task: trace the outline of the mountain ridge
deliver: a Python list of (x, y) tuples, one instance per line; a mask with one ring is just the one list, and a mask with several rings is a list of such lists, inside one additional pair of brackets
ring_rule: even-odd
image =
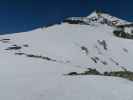
[(88, 25), (86, 24), (95, 23), (93, 22), (98, 23), (107, 24), (111, 26), (114, 26), (127, 24), (131, 24), (131, 22), (128, 22), (126, 21), (113, 16), (107, 13), (104, 13), (100, 11), (96, 11), (92, 12), (92, 13), (85, 17), (71, 17), (64, 20), (64, 22), (71, 21), (79, 21), (80, 23), (80, 21), (85, 24)]

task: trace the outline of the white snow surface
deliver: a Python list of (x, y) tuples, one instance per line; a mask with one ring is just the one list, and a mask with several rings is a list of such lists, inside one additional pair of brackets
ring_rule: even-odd
[[(27, 32), (10, 34), (8, 35), (1, 35), (0, 38), (0, 100), (133, 100), (133, 82), (125, 79), (113, 77), (97, 76), (65, 76), (64, 74), (71, 72), (81, 72), (89, 68), (95, 68), (101, 72), (116, 70), (114, 71), (122, 70), (123, 67), (133, 72), (133, 61), (132, 63), (133, 55), (133, 40), (124, 39), (113, 36), (113, 28), (107, 25), (103, 25), (99, 23), (94, 25), (85, 25), (75, 24), (61, 23), (63, 24), (56, 25), (46, 28), (41, 28)], [(17, 55), (14, 53), (20, 53), (36, 55), (48, 57), (55, 60), (54, 61), (32, 57), (28, 57), (25, 55)], [(16, 45), (22, 48), (17, 50), (7, 48), (16, 46)], [(92, 58), (98, 58), (97, 62), (93, 62)], [(106, 45), (107, 46), (103, 45), (103, 40)], [(29, 46), (23, 46), (27, 44)], [(83, 49), (83, 47), (87, 49)]]

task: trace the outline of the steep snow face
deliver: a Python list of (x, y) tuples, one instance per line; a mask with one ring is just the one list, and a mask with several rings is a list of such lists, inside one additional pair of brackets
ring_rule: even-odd
[[(7, 43), (3, 45), (7, 46), (5, 48), (7, 52), (12, 53), (19, 53), (31, 54), (49, 57), (58, 62), (67, 63), (65, 64), (71, 65), (76, 67), (80, 67), (89, 68), (89, 67), (96, 68), (100, 71), (121, 70), (122, 66), (132, 70), (132, 66), (133, 62), (130, 60), (133, 58), (132, 53), (132, 49), (133, 49), (132, 45), (133, 41), (132, 40), (128, 40), (115, 37), (112, 32), (113, 28), (106, 25), (104, 25), (98, 24), (94, 26), (90, 25), (76, 25), (64, 23), (60, 24), (62, 25), (55, 25), (51, 27), (42, 29), (38, 29), (30, 32), (8, 35), (7, 34), (7, 37), (12, 40), (9, 42), (15, 42), (13, 43)], [(13, 44), (22, 47), (20, 50), (10, 50)], [(29, 47), (23, 47), (24, 43), (29, 45)], [(24, 54), (23, 54), (19, 57), (24, 56)]]
[[(74, 77), (68, 76), (63, 75), (74, 71), (78, 72), (82, 72), (88, 68), (95, 68), (101, 72), (108, 71), (117, 70), (123, 70), (124, 67), (128, 70), (133, 71), (132, 63), (133, 55), (133, 40), (124, 39), (115, 37), (112, 32), (113, 32), (114, 28), (106, 24), (102, 24), (98, 22), (95, 24), (75, 24), (63, 23), (59, 25), (54, 25), (50, 27), (46, 28), (41, 28), (27, 32), (15, 34), (7, 35), (1, 35), (0, 38), (0, 88), (0, 99), (3, 100), (65, 100), (113, 100), (132, 100), (133, 98), (132, 91), (133, 93), (133, 82), (124, 79), (112, 77), (94, 76), (78, 76)], [(92, 14), (91, 17), (92, 17), (96, 14)]]

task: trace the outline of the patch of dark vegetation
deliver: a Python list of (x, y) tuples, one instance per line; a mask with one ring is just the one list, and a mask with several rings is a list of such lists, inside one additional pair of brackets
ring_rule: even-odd
[(29, 45), (28, 44), (24, 44), (23, 47), (29, 47)]
[(25, 55), (27, 57), (34, 58), (41, 59), (54, 62), (56, 62), (58, 61), (49, 57), (38, 55), (32, 54), (20, 53), (15, 53), (15, 55)]
[(105, 61), (101, 61), (101, 62), (103, 65), (107, 65), (109, 64)]
[(83, 46), (81, 46), (81, 50), (85, 52), (86, 55), (88, 55), (89, 51), (87, 47)]
[(105, 40), (97, 40), (97, 41), (104, 49), (105, 50), (109, 49), (107, 48), (107, 44)]
[(75, 20), (69, 19), (65, 19), (63, 22), (71, 24), (84, 24), (84, 21), (80, 20)]
[(88, 68), (86, 71), (79, 73), (75, 72), (71, 72), (66, 75), (103, 75), (95, 69)]
[(129, 39), (133, 39), (133, 35), (125, 32), (123, 31), (119, 31), (115, 30), (114, 32), (113, 30), (113, 34), (118, 37)]
[(41, 58), (49, 61), (57, 61), (51, 58), (42, 56), (44, 57)]
[(79, 75), (79, 73), (75, 72), (71, 72), (66, 75)]
[(19, 50), (23, 48), (21, 46), (13, 45), (4, 50)]
[(91, 57), (91, 59), (94, 63), (98, 63), (99, 60), (101, 60), (97, 57)]
[(25, 55), (28, 57), (37, 58), (41, 58), (43, 56), (38, 55), (28, 54)]
[(104, 76), (111, 76), (124, 78), (130, 80), (132, 80), (133, 82), (133, 72), (129, 71), (114, 71), (110, 72), (104, 72)]
[(25, 53), (15, 53), (15, 55), (25, 55)]
[(35, 58), (43, 59), (44, 60), (56, 62), (56, 60), (48, 57), (39, 55), (29, 54), (24, 54), (28, 57)]
[(108, 65), (108, 62), (100, 59), (99, 57), (91, 57), (91, 60), (95, 63), (100, 63), (104, 65)]
[(3, 40), (8, 41), (12, 39), (9, 39), (5, 38), (7, 39), (3, 39), (1, 40), (5, 41)]
[(96, 75), (105, 76), (109, 76), (118, 77), (126, 79), (133, 81), (133, 72), (125, 70), (123, 71), (114, 71), (101, 73), (95, 69), (88, 68), (86, 71), (80, 73), (76, 72), (71, 72), (65, 75), (71, 75), (69, 76), (73, 75), (71, 76), (84, 75)]
[(120, 64), (112, 58), (109, 58), (110, 61), (114, 63), (114, 64), (118, 66)]
[(11, 39), (5, 38), (6, 39), (1, 39), (0, 41), (3, 43), (9, 43)]
[(83, 75), (101, 75), (101, 73), (95, 69), (88, 68), (87, 70), (80, 74)]
[(123, 47), (123, 51), (127, 53), (128, 53), (128, 49), (124, 48)]

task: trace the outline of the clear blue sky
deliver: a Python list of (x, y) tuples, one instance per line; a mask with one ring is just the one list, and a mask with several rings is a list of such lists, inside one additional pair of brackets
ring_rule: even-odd
[(39, 27), (49, 24), (55, 23), (60, 21), (64, 19), (65, 17), (74, 16), (86, 16), (94, 10), (96, 9), (100, 9), (109, 13), (117, 17), (119, 17), (125, 19), (129, 21), (133, 21), (133, 0), (0, 0), (0, 33), (5, 33), (10, 32), (8, 33), (17, 32), (26, 31)]

